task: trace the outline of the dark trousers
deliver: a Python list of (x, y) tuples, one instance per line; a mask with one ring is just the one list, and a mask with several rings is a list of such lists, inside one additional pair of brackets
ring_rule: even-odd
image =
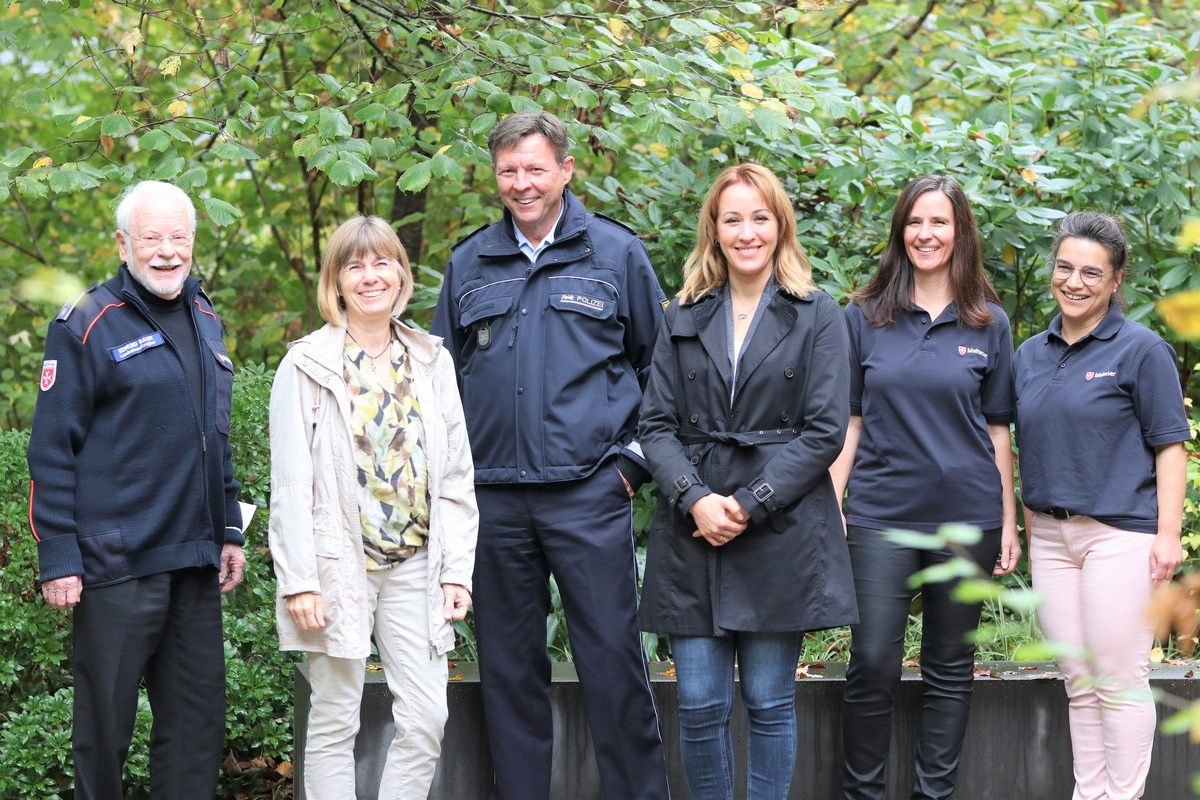
[[(852, 626), (852, 642), (843, 707), (844, 797), (848, 800), (883, 800), (885, 794), (884, 772), (889, 749), (894, 695), (900, 680), (905, 629), (914, 592), (907, 584), (909, 577), (920, 570), (951, 558), (949, 550), (918, 550), (892, 542), (881, 531), (850, 526), (848, 540), (861, 623)], [(979, 623), (981, 604), (963, 604), (951, 598), (954, 582), (940, 582), (921, 586), (923, 618), (920, 666), (924, 692), (919, 726), (916, 732), (916, 760), (912, 800), (940, 800), (953, 794), (958, 761), (967, 725), (972, 691), (975, 646), (966, 639)], [(1000, 530), (986, 531), (980, 542), (967, 548), (972, 559), (990, 574), (999, 551)]]
[(215, 796), (224, 743), (225, 719), (225, 678), (220, 596), (216, 568), (198, 568), (165, 573), (98, 588), (85, 588), (73, 615), (74, 676), (75, 680), (73, 747), (76, 800), (122, 800), (122, 771), (134, 729), (139, 687), (144, 678), (153, 717), (150, 745), (150, 796), (173, 800), (211, 800)]
[(630, 502), (616, 467), (605, 463), (592, 476), (578, 481), (533, 485), (477, 486), (480, 523), (474, 577), (474, 607), (483, 703), (495, 781), (490, 797), (494, 800), (546, 800), (550, 794), (553, 733), (550, 693), (550, 662), (546, 647), (550, 593), (548, 581), (553, 572), (566, 615), (573, 657), (581, 685), (602, 787), (607, 800), (663, 800), (669, 796), (658, 721), (636, 622), (636, 571)]

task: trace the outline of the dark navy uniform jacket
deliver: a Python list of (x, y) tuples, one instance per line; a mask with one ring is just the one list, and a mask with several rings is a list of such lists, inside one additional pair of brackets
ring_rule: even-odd
[(644, 469), (644, 461), (634, 444), (643, 373), (649, 364), (666, 300), (642, 244), (630, 229), (606, 218), (589, 214), (569, 190), (554, 241), (538, 254), (535, 265), (519, 250), (510, 214), (459, 242), (453, 250), (431, 330), (445, 340), (456, 363), (478, 484), (552, 483), (586, 477), (610, 456), (620, 455)]
[(1158, 516), (1155, 447), (1191, 439), (1174, 349), (1156, 333), (1125, 317), (1115, 300), (1102, 320), (1092, 332), (1069, 346), (1061, 336), (1061, 315), (1054, 317), (1047, 331), (1030, 338), (1019, 348), (1016, 359), (1017, 429), (1023, 504), (1036, 512), (1059, 507), (1124, 530), (1157, 533)]
[(218, 566), (223, 543), (243, 544), (229, 436), (234, 368), (224, 346), (222, 325), (197, 279), (188, 279), (183, 290), (201, 349), (203, 417), (197, 420), (181, 359), (175, 346), (151, 320), (124, 264), (116, 277), (89, 289), (50, 324), (39, 394), (27, 457), (31, 475), (30, 520), (38, 544), (41, 580), (82, 574), (85, 587), (104, 586), (132, 578), (192, 567)]

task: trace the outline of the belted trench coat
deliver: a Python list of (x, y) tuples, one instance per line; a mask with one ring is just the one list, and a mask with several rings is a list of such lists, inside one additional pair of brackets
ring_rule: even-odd
[[(639, 423), (640, 441), (660, 491), (650, 536), (639, 619), (641, 629), (687, 635), (722, 635), (732, 631), (776, 632), (827, 628), (858, 622), (850, 562), (838, 506), (828, 469), (841, 450), (848, 422), (848, 345), (839, 307), (827, 294), (815, 290), (802, 298), (777, 287), (765, 306), (741, 359), (732, 393), (725, 294), (716, 290), (690, 304), (670, 302), (654, 353)], [(720, 548), (692, 535), (697, 528), (688, 511), (694, 502), (711, 491), (734, 496), (752, 517), (745, 532)]]

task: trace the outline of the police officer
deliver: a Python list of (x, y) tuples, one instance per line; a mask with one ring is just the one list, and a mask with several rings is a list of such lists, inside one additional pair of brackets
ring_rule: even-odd
[(443, 337), (456, 361), (474, 459), (480, 522), (475, 571), (475, 618), (485, 716), (495, 777), (492, 800), (543, 800), (550, 792), (552, 748), (549, 659), (546, 650), (546, 617), (550, 608), (549, 577), (553, 572), (563, 603), (605, 796), (609, 800), (668, 798), (659, 728), (635, 620), (636, 576), (630, 497), (648, 475), (635, 437), (643, 371), (648, 366), (665, 302), (643, 246), (628, 228), (587, 211), (566, 187), (574, 170), (565, 127), (556, 117), (539, 112), (511, 114), (492, 129), (488, 144), (505, 213), (503, 220), (478, 230), (455, 246), (433, 322), (433, 332)]
[(222, 340), (223, 328), (198, 280), (189, 277), (196, 226), (194, 205), (184, 192), (170, 184), (147, 180), (132, 187), (118, 204), (116, 241), (123, 264), (114, 278), (93, 286), (51, 322), (27, 460), (31, 473), (30, 520), (38, 546), (43, 598), (52, 606), (73, 611), (74, 710), (72, 731), (76, 800), (118, 800), (123, 797), (122, 770), (133, 732), (139, 687), (144, 678), (154, 718), (150, 747), (151, 796), (158, 798), (209, 800), (215, 796), (224, 740), (225, 692), (220, 593), (233, 590), (242, 580), (244, 558), (229, 439), (233, 367)]

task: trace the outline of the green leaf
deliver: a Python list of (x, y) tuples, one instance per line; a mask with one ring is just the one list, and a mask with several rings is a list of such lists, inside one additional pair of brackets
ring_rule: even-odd
[(421, 161), (406, 170), (399, 178), (396, 185), (401, 191), (410, 192), (419, 192), (427, 186), (432, 176), (432, 167), (430, 161)]
[(464, 176), (462, 168), (456, 160), (444, 154), (437, 154), (430, 160), (432, 176), (443, 177), (455, 183), (461, 182)]
[(3, 166), (11, 168), (18, 168), (34, 151), (30, 148), (26, 146), (21, 146), (7, 154), (0, 161)]
[(356, 185), (367, 179), (377, 177), (377, 173), (373, 170), (356, 154), (343, 152), (336, 163), (328, 172), (330, 179), (334, 184), (345, 187)]
[(203, 166), (197, 165), (187, 170), (175, 180), (175, 184), (181, 189), (189, 193), (199, 187), (204, 186), (207, 182), (208, 176), (207, 171)]
[(48, 189), (45, 183), (39, 180), (27, 176), (17, 177), (16, 183), (18, 193), (23, 197), (31, 199), (41, 199), (46, 197), (48, 193)]
[(348, 138), (353, 134), (353, 129), (349, 121), (342, 112), (324, 108), (320, 112), (320, 120), (318, 126), (319, 133), (326, 139)]
[[(530, 111), (543, 111), (542, 106), (535, 101), (522, 95), (513, 95), (511, 98), (511, 106), (514, 113)], [(499, 95), (494, 95), (491, 97), (496, 97)]]
[(159, 127), (146, 133), (139, 137), (138, 142), (139, 147), (145, 150), (161, 152), (171, 146), (172, 140), (171, 136)]
[(53, 170), (49, 177), (49, 186), (57, 194), (67, 193), (96, 187), (101, 184), (93, 177), (69, 165)]
[(242, 217), (241, 211), (236, 207), (224, 201), (207, 197), (201, 199), (206, 212), (215, 225), (222, 227), (232, 224)]
[(130, 121), (125, 115), (119, 114), (111, 114), (104, 117), (101, 124), (101, 133), (116, 138), (125, 136), (132, 132), (134, 127)]
[(388, 111), (385, 105), (378, 103), (372, 103), (356, 111), (355, 115), (360, 122), (376, 122), (385, 117)]

